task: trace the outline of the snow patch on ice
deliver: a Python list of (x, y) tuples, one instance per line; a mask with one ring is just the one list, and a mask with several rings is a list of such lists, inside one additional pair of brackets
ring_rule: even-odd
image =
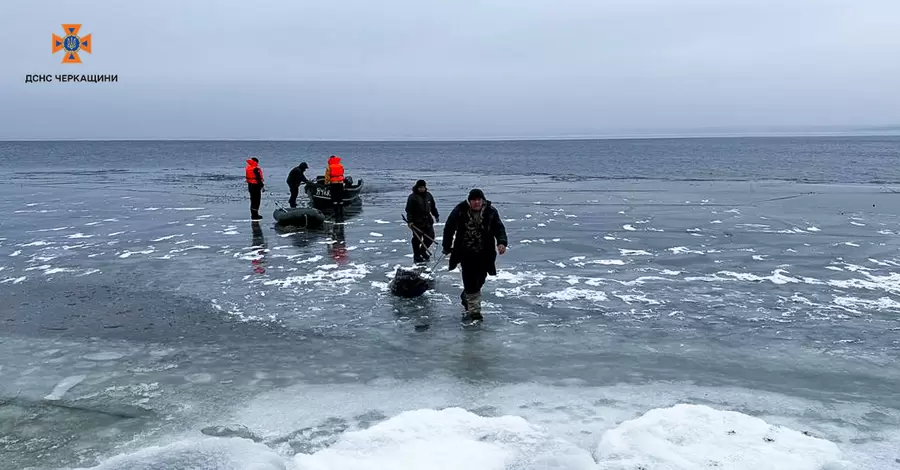
[(644, 250), (621, 249), (620, 250), (620, 256), (653, 256), (652, 253), (648, 252)]
[(118, 255), (118, 257), (123, 259), (131, 257), (132, 255), (139, 254), (151, 254), (155, 252), (155, 250), (153, 249), (147, 249), (149, 250), (133, 251), (127, 250), (124, 252)]
[(592, 264), (609, 265), (623, 265), (627, 264), (627, 262), (623, 260), (613, 259), (600, 259), (596, 260), (592, 260), (590, 263)]
[(316, 271), (302, 275), (292, 276), (279, 280), (269, 280), (262, 283), (265, 285), (272, 285), (284, 288), (295, 286), (326, 284), (330, 285), (335, 284), (343, 284), (354, 283), (362, 279), (371, 272), (369, 266), (362, 264), (355, 264), (351, 263), (341, 267), (337, 264), (320, 265), (316, 267)]
[(71, 376), (65, 378), (55, 386), (51, 393), (44, 397), (45, 400), (50, 400), (52, 401), (59, 400), (71, 389), (83, 381), (87, 377), (84, 375), (77, 375)]
[(299, 470), (449, 469), (487, 470), (524, 469), (591, 470), (693, 470), (711, 468), (734, 470), (844, 470), (853, 468), (836, 444), (789, 428), (770, 424), (759, 418), (736, 412), (692, 404), (677, 404), (671, 407), (652, 409), (634, 419), (624, 421), (602, 433), (590, 449), (580, 446), (568, 438), (559, 437), (543, 423), (535, 424), (524, 417), (515, 415), (483, 416), (458, 407), (438, 409), (422, 408), (402, 411), (365, 429), (354, 428), (337, 434), (327, 445), (285, 457), (265, 445), (239, 437), (188, 438), (163, 446), (154, 446), (104, 460), (96, 470), (121, 470), (135, 468), (248, 468), (260, 470), (290, 469)]
[(604, 302), (608, 300), (607, 296), (604, 292), (590, 289), (585, 289), (572, 287), (568, 287), (564, 289), (538, 295), (538, 297), (558, 301), (585, 300), (596, 302)]
[(695, 254), (707, 254), (702, 251), (692, 250), (686, 247), (682, 246), (679, 246), (666, 249), (674, 254), (688, 254), (686, 253)]
[(45, 240), (38, 240), (40, 241), (36, 241), (18, 245), (16, 246), (24, 247), (45, 246), (49, 246), (53, 244), (53, 242), (43, 241)]
[(854, 309), (858, 309), (882, 311), (889, 310), (895, 311), (900, 310), (900, 303), (888, 297), (883, 297), (874, 300), (857, 298), (852, 296), (843, 296), (833, 298), (833, 303), (839, 306)]
[(782, 269), (775, 269), (770, 276), (760, 276), (750, 273), (739, 273), (727, 271), (721, 271), (720, 274), (736, 278), (737, 279), (745, 281), (769, 281), (776, 284), (801, 283), (800, 279), (788, 276), (786, 271)]
[(600, 460), (598, 468), (605, 470), (648, 469), (693, 470), (704, 468), (726, 468), (732, 470), (782, 469), (787, 470), (814, 470), (851, 468), (849, 462), (843, 461), (840, 449), (832, 442), (808, 436), (795, 430), (768, 424), (762, 419), (731, 411), (720, 411), (703, 405), (679, 404), (670, 408), (650, 410), (641, 417), (621, 423), (617, 428), (607, 431), (598, 445), (596, 455)]
[(171, 235), (159, 237), (155, 239), (152, 239), (151, 242), (158, 242), (184, 236), (183, 234), (173, 234), (175, 235)]
[(482, 417), (461, 408), (454, 407), (440, 410), (426, 409), (406, 411), (364, 430), (343, 433), (336, 442), (327, 448), (311, 454), (297, 454), (292, 461), (301, 470), (358, 470), (415, 468), (420, 469), (448, 469), (497, 470), (510, 468), (573, 469), (585, 469), (596, 468), (589, 452), (559, 438), (555, 438), (544, 429), (516, 416)]
[(83, 358), (88, 360), (95, 361), (107, 361), (116, 360), (121, 358), (126, 355), (120, 353), (114, 352), (98, 352), (84, 355)]

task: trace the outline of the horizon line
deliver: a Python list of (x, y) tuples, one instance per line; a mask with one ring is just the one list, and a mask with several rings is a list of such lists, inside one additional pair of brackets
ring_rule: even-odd
[(126, 138), (0, 138), (0, 142), (119, 142), (134, 141), (205, 142), (474, 142), (497, 141), (559, 141), (582, 140), (629, 140), (662, 139), (721, 138), (766, 137), (859, 137), (900, 136), (900, 127), (884, 126), (879, 130), (871, 128), (852, 130), (812, 131), (727, 132), (659, 133), (633, 134), (613, 134), (554, 136), (498, 136), (476, 137), (383, 137), (361, 138), (293, 138), (277, 137), (255, 138), (202, 138), (180, 137)]

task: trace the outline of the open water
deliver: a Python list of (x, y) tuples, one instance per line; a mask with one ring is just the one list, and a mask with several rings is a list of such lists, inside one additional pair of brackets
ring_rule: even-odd
[[(821, 137), (496, 142), (0, 142), (2, 160), (12, 162), (0, 191), (0, 376), (0, 468), (215, 469), (638, 469), (883, 469), (900, 468), (900, 193), (900, 137)], [(419, 177), (427, 180), (443, 219), (473, 186), (482, 188), (501, 214), (511, 243), (485, 287), (484, 325), (471, 331), (460, 327), (459, 274), (438, 265), (436, 290), (419, 299), (395, 299), (386, 288), (396, 267), (411, 264), (410, 235), (400, 217), (411, 186)], [(288, 198), (284, 180), (290, 167), (307, 160), (309, 177), (321, 172), (330, 154), (342, 155), (348, 175), (365, 182), (362, 210), (340, 225), (329, 224), (322, 231), (287, 231), (275, 226), (271, 213)], [(260, 224), (250, 223), (243, 165), (250, 155), (258, 156), (268, 181)]]

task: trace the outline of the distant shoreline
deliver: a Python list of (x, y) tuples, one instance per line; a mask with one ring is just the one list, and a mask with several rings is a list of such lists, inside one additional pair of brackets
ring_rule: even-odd
[(863, 130), (841, 131), (777, 132), (663, 133), (592, 135), (542, 136), (506, 136), (484, 137), (412, 137), (358, 138), (189, 138), (82, 138), (78, 139), (66, 138), (0, 138), (0, 142), (311, 142), (345, 142), (364, 143), (368, 142), (389, 143), (419, 142), (432, 143), (453, 142), (457, 143), (472, 142), (519, 142), (542, 141), (639, 140), (712, 139), (768, 138), (823, 138), (846, 137), (900, 137), (900, 128), (891, 127), (880, 130)]

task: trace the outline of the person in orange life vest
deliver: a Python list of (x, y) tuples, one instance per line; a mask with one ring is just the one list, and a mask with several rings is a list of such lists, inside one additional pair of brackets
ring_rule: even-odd
[(250, 208), (252, 220), (261, 220), (262, 218), (259, 214), (259, 210), (261, 202), (261, 194), (264, 190), (264, 185), (263, 170), (258, 166), (259, 160), (255, 157), (246, 160), (245, 175), (248, 186), (248, 190), (250, 194)]
[(342, 213), (343, 212), (344, 178), (344, 169), (340, 157), (333, 155), (329, 158), (325, 173), (325, 183), (328, 184), (332, 203), (335, 207), (335, 210)]

